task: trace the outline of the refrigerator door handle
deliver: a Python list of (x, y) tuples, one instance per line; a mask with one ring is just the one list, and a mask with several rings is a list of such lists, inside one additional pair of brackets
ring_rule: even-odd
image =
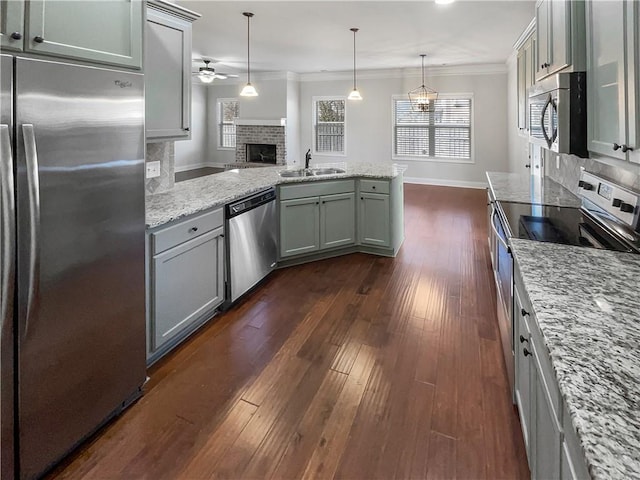
[(39, 247), (40, 205), (39, 180), (37, 150), (34, 128), (33, 124), (23, 124), (22, 129), (24, 143), (27, 177), (29, 221), (28, 264), (28, 277), (27, 308), (23, 335), (26, 336), (29, 324), (35, 308), (35, 302), (38, 297), (39, 287)]
[(0, 128), (0, 180), (0, 190), (2, 210), (1, 214), (2, 228), (4, 239), (2, 246), (2, 256), (4, 260), (0, 274), (1, 301), (0, 308), (0, 329), (5, 330), (6, 322), (10, 322), (13, 314), (13, 290), (15, 279), (15, 204), (14, 193), (13, 160), (9, 130), (9, 126), (2, 124)]

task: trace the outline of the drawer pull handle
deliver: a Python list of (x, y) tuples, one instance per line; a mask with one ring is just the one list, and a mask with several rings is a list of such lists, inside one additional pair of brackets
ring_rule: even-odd
[(196, 227), (192, 227), (188, 230), (191, 232), (195, 232), (199, 229)]
[(528, 344), (528, 339), (526, 338), (522, 335), (519, 336), (520, 343), (522, 343), (527, 342)]
[(529, 316), (529, 312), (528, 312), (523, 308), (521, 308), (521, 314), (524, 318), (524, 316)]
[(22, 39), (22, 34), (19, 32), (14, 32), (11, 34), (11, 38), (14, 40), (18, 40)]
[(523, 349), (523, 353), (525, 357), (528, 356), (532, 356), (532, 353), (525, 348)]
[(616, 151), (622, 147), (619, 144), (615, 143), (613, 145), (613, 150)]
[(621, 149), (623, 153), (626, 153), (628, 151), (633, 151), (633, 148), (623, 144)]
[(377, 188), (374, 186), (372, 186), (372, 189), (374, 190)]
[(35, 36), (33, 40), (34, 42), (38, 43), (42, 43), (44, 42), (44, 38), (41, 36)]

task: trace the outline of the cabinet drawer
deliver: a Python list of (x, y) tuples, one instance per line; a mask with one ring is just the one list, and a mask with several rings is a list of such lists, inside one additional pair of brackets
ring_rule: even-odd
[(281, 200), (286, 200), (318, 196), (337, 194), (342, 193), (355, 192), (355, 180), (340, 180), (338, 181), (316, 182), (308, 182), (291, 185), (286, 185), (280, 186), (280, 194), (279, 196)]
[(211, 212), (180, 221), (170, 226), (151, 234), (152, 242), (152, 254), (155, 255), (168, 249), (222, 226), (224, 222), (223, 213), (223, 209), (220, 208)]
[(360, 192), (376, 193), (389, 194), (390, 190), (389, 186), (389, 182), (385, 180), (360, 180)]

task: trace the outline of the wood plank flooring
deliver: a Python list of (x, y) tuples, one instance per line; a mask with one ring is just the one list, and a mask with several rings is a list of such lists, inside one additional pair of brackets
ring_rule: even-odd
[(255, 479), (341, 478), (348, 479), (521, 479), (530, 478), (517, 415), (511, 404), (495, 313), (495, 294), (487, 245), (485, 192), (481, 190), (405, 185), (405, 243), (395, 259), (356, 254), (277, 271), (240, 305), (215, 319), (172, 354), (151, 369), (144, 397), (109, 425), (49, 476), (66, 479), (198, 479), (202, 478)]

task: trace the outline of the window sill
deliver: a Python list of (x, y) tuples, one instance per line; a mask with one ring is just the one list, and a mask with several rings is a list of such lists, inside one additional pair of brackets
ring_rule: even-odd
[(475, 164), (475, 160), (473, 159), (450, 158), (430, 157), (406, 156), (392, 156), (392, 160), (410, 161), (421, 162), (437, 163), (458, 164)]
[(235, 151), (236, 149), (236, 147), (222, 147), (218, 146), (217, 149), (217, 150), (224, 151)]

